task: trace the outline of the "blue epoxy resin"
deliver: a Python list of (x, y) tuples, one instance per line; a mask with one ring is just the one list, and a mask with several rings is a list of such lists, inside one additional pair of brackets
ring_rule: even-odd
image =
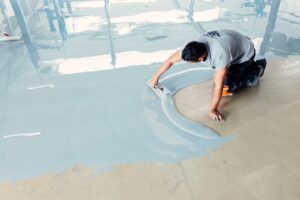
[[(7, 104), (6, 119), (2, 125), (0, 142), (1, 150), (0, 179), (18, 179), (41, 175), (50, 172), (58, 172), (77, 164), (100, 167), (99, 169), (117, 164), (141, 162), (175, 162), (198, 157), (223, 144), (231, 139), (229, 137), (211, 140), (188, 134), (173, 123), (166, 115), (157, 97), (149, 87), (145, 84), (154, 72), (152, 65), (146, 67), (135, 67), (55, 77), (52, 81), (53, 88), (42, 88), (34, 90), (26, 90), (18, 85), (12, 86), (15, 92), (7, 94), (10, 100)], [(194, 78), (182, 75), (176, 83), (169, 78), (161, 82), (167, 86), (172, 85), (171, 93), (182, 87), (183, 82), (188, 78), (193, 78), (187, 83), (204, 81), (210, 78), (211, 72), (206, 70), (195, 72)], [(21, 171), (15, 166), (23, 166)], [(12, 138), (8, 136), (14, 134)]]

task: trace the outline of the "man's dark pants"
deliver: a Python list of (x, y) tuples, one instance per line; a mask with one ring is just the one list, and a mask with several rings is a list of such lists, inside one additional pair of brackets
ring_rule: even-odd
[(238, 64), (234, 64), (228, 67), (228, 73), (224, 83), (224, 85), (229, 86), (229, 91), (231, 92), (235, 92), (243, 88), (248, 86), (252, 86), (258, 77), (260, 69), (254, 61), (255, 53), (254, 54), (251, 58), (251, 59), (243, 63)]

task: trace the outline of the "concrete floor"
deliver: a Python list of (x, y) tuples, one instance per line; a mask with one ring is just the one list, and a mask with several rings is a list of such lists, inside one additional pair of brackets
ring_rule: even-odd
[[(226, 118), (225, 123), (219, 124), (210, 119), (207, 114), (213, 85), (212, 81), (191, 85), (179, 91), (175, 96), (176, 107), (181, 114), (190, 119), (204, 124), (223, 136), (234, 136), (233, 140), (220, 146), (201, 157), (176, 162), (142, 161), (113, 165), (112, 169), (100, 172), (96, 166), (78, 161), (103, 155), (94, 151), (102, 141), (104, 146), (113, 147), (105, 144), (102, 136), (97, 135), (98, 119), (101, 118), (102, 100), (107, 87), (100, 82), (99, 77), (110, 79), (105, 84), (115, 87), (119, 86), (110, 73), (120, 75), (130, 72), (132, 82), (148, 80), (160, 62), (173, 50), (192, 38), (199, 35), (203, 27), (208, 30), (220, 27), (238, 29), (250, 36), (252, 40), (262, 39), (268, 17), (260, 18), (255, 17), (252, 8), (241, 9), (239, 3), (234, 4), (229, 0), (222, 3), (215, 1), (188, 2), (183, 0), (169, 1), (152, 1), (133, 3), (115, 0), (111, 2), (109, 12), (104, 11), (104, 5), (100, 4), (95, 8), (95, 2), (74, 1), (76, 6), (74, 31), (67, 42), (59, 41), (59, 33), (49, 34), (46, 21), (42, 14), (38, 33), (33, 36), (42, 60), (53, 64), (59, 62), (63, 59), (70, 60), (69, 66), (59, 66), (61, 72), (69, 73), (70, 68), (77, 73), (91, 70), (95, 72), (64, 75), (60, 76), (56, 74), (55, 68), (39, 72), (34, 70), (23, 44), (17, 43), (7, 45), (8, 48), (0, 48), (0, 66), (4, 73), (0, 78), (1, 84), (0, 109), (1, 113), (0, 135), (23, 131), (40, 130), (49, 134), (43, 139), (38, 138), (32, 143), (20, 139), (10, 143), (0, 137), (0, 169), (7, 169), (5, 164), (12, 167), (7, 174), (0, 174), (1, 177), (12, 177), (0, 181), (0, 199), (11, 200), (70, 200), (100, 200), (142, 200), (174, 199), (191, 200), (233, 200), (238, 199), (261, 200), (296, 200), (300, 199), (300, 152), (299, 120), (300, 104), (299, 98), (300, 68), (298, 29), (299, 20), (295, 14), (300, 4), (291, 0), (282, 2), (274, 34), (267, 53), (268, 67), (258, 86), (246, 89), (231, 97), (222, 98), (220, 107)], [(201, 14), (196, 12), (209, 10), (215, 14), (216, 6), (222, 6), (222, 11), (206, 22)], [(201, 24), (180, 21), (186, 8), (191, 13), (195, 12), (194, 18)], [(129, 101), (135, 91), (128, 92), (122, 81), (118, 80), (122, 84), (121, 93), (126, 100), (117, 105)], [(140, 14), (154, 11), (149, 24), (143, 23)], [(141, 62), (131, 62), (128, 56), (144, 56)], [(161, 23), (156, 11), (162, 11), (167, 23)], [(28, 88), (41, 85), (56, 86), (54, 90), (47, 88)], [(180, 10), (175, 16), (163, 12), (173, 9)], [(114, 136), (122, 142), (127, 138), (120, 134)], [(115, 91), (108, 94), (119, 100), (119, 94)], [(36, 165), (42, 166), (47, 172), (35, 170)], [(29, 177), (14, 179), (14, 173)], [(116, 56), (116, 65), (111, 67), (112, 57)], [(175, 128), (164, 127), (176, 135)], [(90, 128), (90, 138), (85, 138), (87, 133), (86, 128)], [(85, 26), (81, 26), (85, 19), (91, 20)], [(110, 113), (111, 118), (121, 120), (115, 117), (116, 113)], [(112, 71), (102, 72), (101, 66)], [(137, 76), (144, 72), (150, 72), (143, 77)], [(108, 25), (106, 20), (111, 18), (112, 25)], [(119, 107), (128, 113), (130, 108)], [(13, 156), (22, 158), (18, 163)], [(108, 28), (113, 36), (108, 38)], [(78, 163), (73, 165), (73, 155)], [(102, 64), (94, 67), (93, 62)], [(136, 50), (146, 54), (136, 54)], [(270, 7), (265, 10), (268, 16)], [(152, 53), (160, 51), (159, 56)], [(114, 67), (126, 68), (114, 70)], [(82, 67), (87, 62), (90, 66)], [(144, 145), (141, 152), (148, 147)], [(26, 145), (33, 149), (25, 149)], [(75, 65), (80, 68), (74, 70)], [(62, 166), (69, 166), (60, 170)], [(86, 117), (81, 113), (87, 113)], [(121, 134), (123, 129), (119, 127)]]

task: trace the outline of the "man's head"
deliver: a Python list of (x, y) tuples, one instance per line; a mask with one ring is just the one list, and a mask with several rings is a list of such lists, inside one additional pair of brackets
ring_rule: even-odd
[(205, 61), (207, 57), (208, 53), (206, 45), (202, 42), (192, 41), (187, 44), (182, 51), (182, 58), (184, 61), (191, 62), (196, 62)]

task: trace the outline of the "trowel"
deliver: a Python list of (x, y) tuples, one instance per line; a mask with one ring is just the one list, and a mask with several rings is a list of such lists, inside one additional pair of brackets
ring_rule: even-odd
[(161, 98), (169, 94), (171, 95), (171, 93), (167, 88), (160, 84), (159, 83), (153, 87), (152, 86), (149, 80), (147, 83), (148, 85), (154, 92), (159, 98)]
[(163, 111), (166, 115), (166, 116), (175, 126), (188, 134), (198, 137), (206, 139), (219, 139), (220, 137), (217, 133), (209, 128), (202, 124), (188, 119), (180, 115), (175, 107), (175, 105), (173, 99), (172, 93), (168, 88), (163, 85), (159, 83), (153, 87), (152, 88), (151, 81), (148, 81), (147, 84), (158, 97), (160, 98), (161, 104)]

